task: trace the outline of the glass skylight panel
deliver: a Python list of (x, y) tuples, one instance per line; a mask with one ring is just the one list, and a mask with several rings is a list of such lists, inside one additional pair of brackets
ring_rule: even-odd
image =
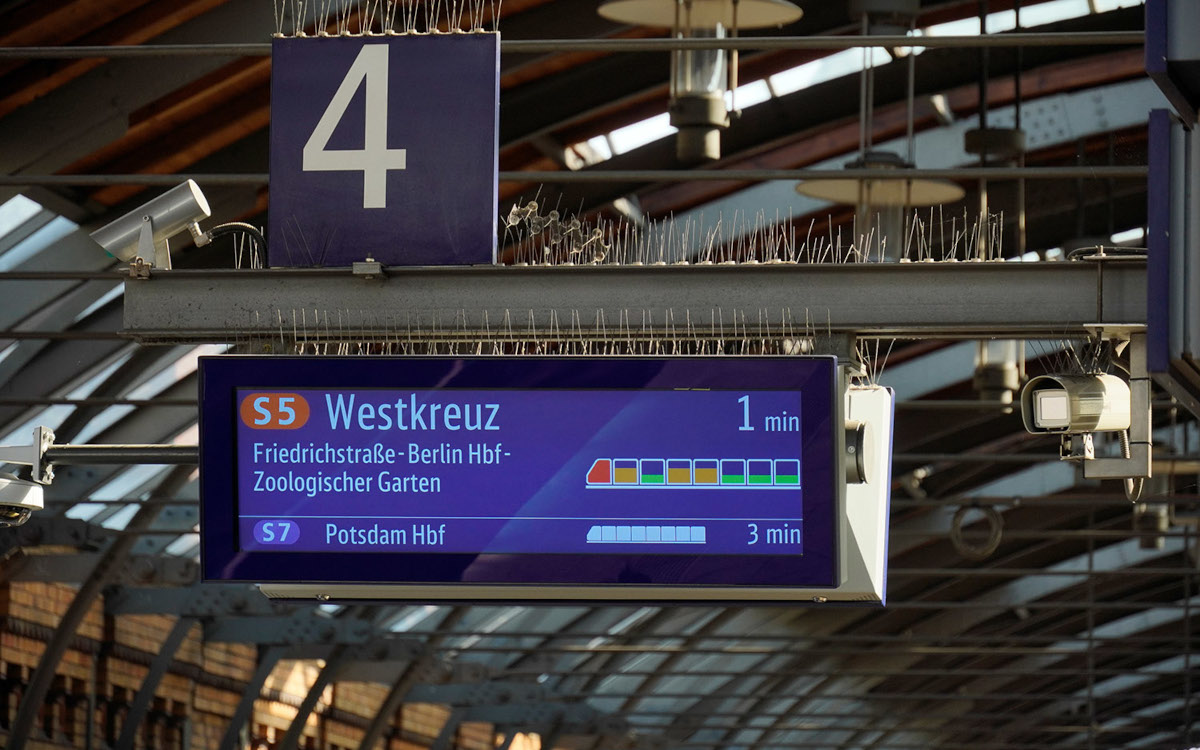
[(399, 616), (395, 622), (388, 627), (393, 632), (408, 632), (413, 630), (417, 626), (429, 618), (441, 608), (436, 605), (422, 605), (411, 608), (411, 610)]
[(670, 125), (668, 113), (663, 113), (637, 123), (614, 130), (609, 137), (613, 152), (618, 155), (628, 152), (677, 132), (677, 128)]
[(1088, 0), (1049, 0), (1051, 1), (1029, 6), (1022, 9), (1021, 17), (1022, 27), (1037, 26), (1089, 15), (1092, 11)]
[[(863, 49), (845, 49), (775, 74), (769, 77), (770, 85), (777, 96), (783, 96), (822, 83), (861, 72), (863, 64)], [(875, 66), (885, 65), (891, 58), (884, 49), (871, 48), (871, 63)]]
[(55, 213), (46, 210), (40, 205), (24, 196), (17, 195), (0, 206), (0, 258), (55, 218)]
[(40, 204), (22, 195), (17, 195), (0, 205), (0, 236), (6, 235), (36, 215), (43, 208)]
[(919, 35), (930, 36), (969, 36), (978, 35), (980, 31), (979, 17), (967, 17), (922, 28)]
[(189, 350), (176, 360), (167, 363), (151, 377), (126, 394), (126, 398), (143, 400), (152, 399), (195, 372), (197, 368), (197, 357), (220, 354), (228, 350), (228, 345), (219, 345), (201, 345)]
[(108, 507), (108, 504), (83, 502), (75, 505), (68, 509), (64, 515), (68, 518), (86, 521), (90, 520)]
[(608, 159), (612, 157), (612, 150), (607, 136), (597, 136), (590, 139), (586, 142), (592, 149), (604, 159)]
[(91, 374), (82, 382), (67, 393), (65, 398), (72, 399), (79, 399), (86, 398), (92, 395), (97, 387), (108, 379), (115, 371), (126, 363), (132, 355), (132, 350), (126, 350)]
[[(642, 607), (634, 611), (611, 626), (607, 630), (608, 634), (613, 635), (617, 635), (621, 634), (658, 611), (657, 608), (649, 607)], [(607, 644), (611, 639), (603, 636), (599, 636), (590, 640), (587, 645), (587, 649), (594, 649), (601, 645)]]
[(114, 513), (100, 523), (102, 527), (110, 529), (124, 529), (132, 519), (142, 505), (135, 503), (130, 503)]
[(0, 444), (11, 445), (27, 445), (31, 443), (33, 430), (38, 426), (46, 426), (56, 430), (73, 410), (74, 406), (62, 405), (48, 406), (35, 412), (33, 416), (22, 422), (0, 438)]
[(498, 630), (518, 616), (525, 612), (525, 608), (520, 606), (511, 606), (503, 609), (477, 626), (473, 628), (474, 634), (465, 637), (454, 646), (465, 651), (483, 640), (485, 634), (490, 634)]
[(124, 284), (122, 281), (105, 293), (77, 315), (74, 320), (76, 323), (85, 319), (114, 300), (122, 296), (124, 291)]
[(1141, 6), (1145, 4), (1145, 0), (1092, 0), (1092, 3), (1097, 13), (1101, 13), (1124, 8)]
[(747, 108), (769, 100), (772, 95), (766, 79), (762, 79), (737, 87), (736, 95), (726, 92), (726, 107), (731, 107), (735, 102), (739, 109)]
[(116, 500), (131, 496), (134, 491), (156, 475), (164, 472), (169, 468), (159, 465), (136, 465), (120, 471), (114, 476), (90, 493), (90, 499), (101, 500)]
[(1143, 241), (1145, 237), (1145, 233), (1143, 227), (1136, 227), (1131, 229), (1118, 232), (1114, 234), (1110, 237), (1110, 241), (1115, 244), (1123, 244)]
[(164, 552), (169, 555), (176, 556), (186, 556), (199, 546), (200, 537), (198, 533), (191, 532), (183, 534), (165, 547)]
[(78, 229), (76, 224), (63, 217), (57, 217), (0, 256), (0, 271), (9, 271), (14, 269)]
[(82, 444), (90, 441), (105, 430), (112, 426), (135, 410), (135, 406), (125, 405), (114, 405), (104, 409), (95, 417), (73, 438), (73, 442)]

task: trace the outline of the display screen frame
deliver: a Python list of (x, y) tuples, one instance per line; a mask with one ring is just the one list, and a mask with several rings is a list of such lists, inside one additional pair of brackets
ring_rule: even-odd
[[(838, 444), (841, 399), (835, 357), (619, 357), (602, 359), (579, 357), (306, 357), (224, 355), (200, 358), (201, 567), (203, 580), (269, 583), (374, 584), (427, 587), (594, 587), (627, 590), (667, 588), (832, 589), (840, 584), (839, 548), (842, 493)], [(740, 555), (587, 553), (464, 554), (439, 552), (293, 551), (244, 551), (239, 549), (236, 449), (238, 415), (237, 390), (249, 388), (283, 392), (304, 389), (425, 389), (520, 390), (561, 389), (604, 390), (685, 389), (799, 391), (803, 405), (800, 454), (803, 477), (804, 554), (752, 554)]]

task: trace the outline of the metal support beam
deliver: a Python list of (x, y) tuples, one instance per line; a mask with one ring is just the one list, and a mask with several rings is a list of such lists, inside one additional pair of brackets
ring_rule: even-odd
[[(76, 584), (86, 580), (102, 558), (102, 553), (72, 553), (74, 554), (30, 555), (20, 557), (7, 563), (6, 578), (11, 581)], [(177, 558), (154, 555), (130, 555), (110, 572), (108, 583), (135, 586), (191, 585), (197, 581), (199, 570), (198, 562), (189, 558)]]
[[(113, 531), (81, 520), (62, 517), (49, 517), (40, 513), (35, 515), (23, 526), (0, 529), (0, 558), (4, 558), (9, 550), (16, 547), (55, 546), (66, 546), (81, 550), (99, 550), (113, 538)], [(7, 565), (0, 573), (0, 583), (15, 571)]]
[(299, 741), (308, 720), (326, 687), (335, 680), (342, 665), (344, 654), (344, 647), (337, 647), (326, 661), (300, 705), (294, 718), (279, 745), (279, 750), (298, 750)]
[(554, 750), (562, 734), (564, 728), (562, 722), (558, 722), (552, 727), (547, 735), (542, 738), (541, 747), (547, 750)]
[(410, 691), (417, 682), (428, 679), (433, 660), (430, 656), (424, 656), (408, 665), (394, 684), (373, 717), (364, 734), (359, 746), (359, 750), (373, 750), (383, 733), (390, 725), (396, 712), (405, 701)]
[(429, 750), (449, 750), (453, 736), (462, 722), (462, 712), (457, 709), (451, 711), (438, 735), (430, 746)]
[(53, 445), (45, 451), (44, 456), (47, 463), (58, 465), (151, 464), (186, 465), (195, 465), (198, 461), (198, 446), (163, 444), (99, 445), (81, 445)]
[(265, 598), (248, 584), (205, 583), (186, 587), (154, 588), (134, 588), (123, 586), (110, 591), (105, 598), (106, 613), (114, 615), (141, 614), (166, 614), (182, 617), (216, 619), (234, 616), (279, 615), (299, 608), (293, 604), (285, 604)]
[[(118, 538), (104, 554), (89, 577), (81, 586), (60, 620), (53, 637), (47, 644), (21, 702), (9, 736), (9, 750), (23, 750), (57, 671), (57, 667), (89, 609), (107, 582), (110, 574), (124, 559), (137, 537), (130, 533)], [(169, 473), (154, 493), (155, 497), (170, 497), (187, 483), (190, 469), (180, 468)], [(143, 505), (127, 526), (127, 530), (136, 530), (148, 527), (160, 509), (153, 497)]]
[(115, 746), (115, 750), (133, 750), (137, 732), (151, 704), (158, 686), (195, 621), (188, 618), (178, 618), (158, 650), (126, 716), (121, 733)]
[(360, 743), (359, 750), (372, 750), (391, 721), (392, 717), (404, 702), (415, 685), (419, 682), (429, 682), (442, 665), (431, 655), (431, 650), (441, 645), (446, 637), (445, 633), (452, 631), (462, 620), (469, 609), (463, 607), (454, 607), (440, 625), (441, 634), (430, 637), (425, 651), (408, 665), (394, 684), (367, 728)]
[[(887, 179), (895, 176), (894, 170), (862, 168), (840, 169), (797, 168), (793, 169), (737, 169), (687, 170), (657, 169), (531, 170), (499, 171), (499, 182), (578, 184), (583, 183), (639, 182), (763, 182), (781, 180)], [(190, 178), (206, 185), (264, 185), (269, 183), (268, 173), (92, 174), (30, 174), (0, 175), (0, 186), (76, 187), (122, 185), (173, 186)], [(992, 180), (1130, 179), (1143, 181), (1148, 175), (1148, 167), (1134, 165), (1100, 166), (1081, 167), (1002, 167), (982, 168), (962, 167), (905, 169), (904, 176), (916, 179), (977, 179), (984, 176)]]
[(378, 338), (389, 340), (493, 336), (508, 339), (553, 331), (564, 338), (665, 333), (686, 325), (694, 335), (744, 336), (748, 329), (800, 336), (833, 331), (883, 335), (965, 337), (983, 335), (1056, 338), (1087, 331), (1098, 323), (1142, 326), (1146, 319), (1145, 263), (1110, 261), (1103, 263), (945, 263), (818, 265), (765, 264), (647, 267), (618, 266), (437, 268), (389, 269), (384, 279), (364, 280), (343, 269), (155, 273), (148, 281), (127, 284), (125, 295), (125, 333), (144, 342), (229, 341), (253, 336), (312, 341)]
[[(318, 617), (313, 614), (313, 610), (305, 610), (286, 617), (256, 616), (228, 616), (215, 619), (206, 624), (206, 639), (210, 641), (268, 644), (280, 644), (294, 646), (306, 644), (331, 645), (362, 644), (374, 640), (377, 635), (369, 623), (360, 619)], [(395, 641), (402, 641), (419, 647), (419, 642), (395, 636)]]
[(239, 736), (252, 714), (255, 701), (259, 698), (263, 686), (277, 664), (284, 654), (285, 648), (275, 645), (260, 652), (260, 659), (257, 669), (248, 682), (218, 746), (218, 750), (235, 750), (239, 745)]
[[(638, 52), (723, 49), (754, 50), (804, 49), (817, 50), (836, 50), (866, 47), (905, 47), (913, 44), (913, 38), (901, 35), (847, 36), (814, 36), (799, 37), (740, 37), (716, 39), (691, 38), (627, 39), (554, 39), (532, 40), (506, 39), (501, 44), (501, 52), (541, 54), (563, 52)], [(258, 57), (270, 55), (271, 45), (258, 43), (234, 44), (179, 44), (88, 46), (83, 45), (6, 47), (0, 48), (0, 59), (154, 58), (219, 56), (228, 57)], [(1116, 31), (1112, 32), (1048, 33), (1014, 33), (962, 36), (926, 36), (920, 38), (921, 46), (931, 48), (953, 48), (1047, 46), (1136, 46), (1144, 44), (1144, 34), (1139, 31)]]
[(1122, 478), (1149, 478), (1152, 474), (1152, 430), (1151, 385), (1147, 365), (1146, 332), (1131, 334), (1129, 345), (1131, 405), (1131, 420), (1128, 436), (1129, 457), (1098, 458), (1082, 462), (1083, 477), (1087, 479)]
[[(497, 750), (510, 750), (517, 732), (510, 728), (505, 728), (504, 731), (505, 738), (502, 743), (498, 746)], [(552, 748), (548, 748), (548, 750), (552, 750)]]

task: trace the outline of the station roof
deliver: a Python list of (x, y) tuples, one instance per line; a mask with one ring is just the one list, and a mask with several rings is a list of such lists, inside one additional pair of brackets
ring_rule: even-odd
[[(130, 466), (64, 467), (47, 491), (47, 512), (30, 521), (45, 540), (8, 559), (0, 577), (81, 582), (87, 567), (72, 562), (105, 549), (124, 532), (137, 534), (128, 570), (118, 573), (106, 601), (111, 612), (156, 612), (205, 619), (209, 639), (253, 643), (338, 664), (336, 679), (406, 684), (409, 700), (450, 704), (458, 718), (532, 732), (569, 747), (772, 748), (838, 747), (1023, 749), (1189, 747), (1194, 701), (1195, 522), (1156, 526), (1161, 502), (1190, 510), (1196, 499), (1196, 423), (1164, 397), (1155, 401), (1156, 442), (1178, 462), (1146, 489), (1147, 508), (1131, 507), (1119, 483), (1086, 482), (1057, 458), (1057, 443), (1025, 434), (1012, 407), (980, 400), (972, 382), (980, 346), (972, 340), (887, 340), (865, 350), (877, 380), (898, 393), (888, 603), (886, 610), (711, 606), (310, 605), (269, 602), (242, 586), (202, 587), (196, 583), (198, 491), (194, 467)], [(239, 341), (145, 345), (121, 336), (123, 287), (114, 259), (97, 253), (85, 235), (176, 182), (195, 175), (219, 220), (266, 224), (270, 57), (262, 53), (231, 55), (212, 45), (268, 42), (292, 4), (235, 0), (54, 0), (0, 1), (0, 47), (184, 44), (196, 51), (169, 57), (0, 58), (0, 289), (0, 444), (22, 444), (37, 424), (54, 428), (59, 443), (196, 443), (196, 357), (230, 351)], [(798, 197), (792, 180), (554, 179), (553, 175), (656, 170), (837, 168), (858, 153), (860, 50), (778, 49), (741, 55), (740, 116), (723, 136), (723, 159), (700, 167), (678, 162), (667, 117), (667, 55), (577, 51), (568, 43), (551, 52), (501, 55), (500, 217), (536, 198), (587, 218), (641, 224), (728, 216), (772, 232), (853, 233), (853, 209)], [(1012, 126), (1018, 77), (1029, 166), (1133, 166), (1146, 164), (1146, 109), (1162, 102), (1144, 73), (1141, 47), (1049, 44), (987, 51), (989, 123)], [(990, 208), (999, 218), (998, 254), (1012, 261), (1062, 262), (1080, 244), (1140, 245), (1146, 216), (1145, 180), (1069, 178), (1026, 182), (1024, 241), (1017, 244), (1017, 184), (1002, 180), (989, 185)], [(916, 51), (914, 122), (918, 166), (966, 167), (963, 132), (978, 124), (980, 49), (931, 47)], [(498, 13), (503, 39), (651, 39), (665, 32), (617, 25), (597, 15), (593, 0), (507, 0)], [(1065, 33), (1141, 30), (1142, 4), (1125, 0), (1027, 0), (1021, 4), (1022, 31)], [(876, 50), (874, 141), (903, 143), (906, 57)], [(979, 216), (979, 179), (963, 178), (964, 199), (930, 213), (925, 231), (943, 258), (970, 259), (943, 236), (960, 234)], [(924, 0), (916, 25), (926, 35), (979, 35), (978, 2)], [(857, 34), (847, 1), (804, 1), (804, 18), (770, 36)], [(1030, 373), (1051, 369), (1083, 344), (1066, 336), (1020, 343), (1021, 359)], [(236, 246), (221, 241), (205, 248), (176, 247), (177, 268), (230, 268), (248, 262)], [(990, 2), (987, 33), (1005, 33), (1017, 24), (1012, 2)], [(285, 645), (282, 631), (298, 621), (333, 638)], [(973, 555), (993, 515), (1003, 521), (994, 551)], [(406, 666), (420, 657), (443, 667), (412, 677)], [(349, 3), (354, 19), (372, 3)]]

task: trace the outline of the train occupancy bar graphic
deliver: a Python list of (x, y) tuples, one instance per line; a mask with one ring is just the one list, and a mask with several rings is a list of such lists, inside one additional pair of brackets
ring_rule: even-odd
[(686, 487), (693, 489), (798, 489), (801, 484), (799, 459), (740, 458), (736, 459), (628, 458), (596, 458), (586, 475), (586, 487), (598, 489), (677, 489)]

